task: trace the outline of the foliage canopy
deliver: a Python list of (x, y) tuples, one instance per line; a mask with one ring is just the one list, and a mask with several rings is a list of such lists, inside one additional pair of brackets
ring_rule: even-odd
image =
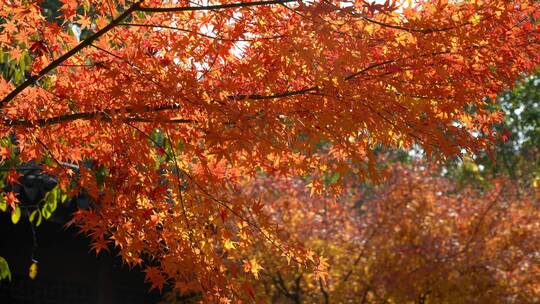
[[(0, 79), (0, 133), (4, 138), (2, 159), (10, 166), (35, 160), (60, 181), (56, 195), (85, 191), (95, 200), (91, 209), (79, 211), (73, 221), (92, 236), (97, 253), (113, 244), (128, 265), (145, 264), (149, 281), (157, 288), (170, 281), (179, 292), (202, 292), (208, 301), (253, 297), (254, 291), (247, 278), (259, 276), (260, 262), (243, 254), (260, 241), (289, 262), (311, 267), (322, 276), (325, 264), (314, 252), (287, 238), (264, 209), (265, 201), (238, 195), (246, 181), (262, 174), (313, 176), (308, 186), (314, 194), (322, 191), (329, 178), (335, 189), (349, 171), (363, 177), (376, 176), (374, 150), (377, 145), (408, 148), (418, 143), (428, 154), (451, 155), (485, 148), (496, 138), (490, 125), (501, 121), (501, 113), (493, 110), (485, 96), (493, 97), (539, 63), (537, 47), (540, 4), (536, 1), (483, 0), (465, 1), (390, 1), (380, 4), (357, 1), (307, 1), (277, 0), (238, 2), (147, 1), (53, 1), (42, 4), (20, 0), (0, 0), (0, 46), (4, 77)], [(4, 206), (16, 217), (20, 217), (20, 207), (13, 194), (6, 194)], [(13, 170), (4, 175), (11, 183), (18, 178)]]

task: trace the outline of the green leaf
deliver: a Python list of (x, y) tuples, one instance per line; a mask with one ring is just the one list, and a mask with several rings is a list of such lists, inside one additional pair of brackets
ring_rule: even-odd
[(50, 204), (46, 204), (42, 207), (41, 212), (42, 214), (45, 219), (49, 219), (54, 211)]
[(39, 211), (38, 210), (34, 210), (34, 212), (33, 210), (29, 216), (29, 221), (32, 223), (34, 220), (36, 215)]
[(29, 219), (30, 223), (35, 223), (35, 225), (36, 227), (40, 225), (42, 220), (42, 216), (40, 210), (36, 209), (30, 214)]
[(24, 57), (25, 53), (24, 52), (19, 60), (19, 66), (21, 71), (24, 71), (26, 68), (26, 63), (24, 59)]
[(37, 228), (41, 223), (42, 221), (42, 216), (41, 212), (38, 211), (38, 216), (36, 224), (35, 224)]
[(54, 187), (49, 193), (50, 193), (50, 199), (51, 203), (54, 203), (55, 207), (54, 209), (56, 209), (56, 204), (58, 200), (58, 191), (59, 191), (58, 187)]
[(6, 203), (5, 199), (3, 195), (0, 195), (0, 211), (5, 212), (7, 209), (7, 201)]
[(12, 211), (11, 215), (11, 219), (13, 223), (13, 224), (17, 224), (20, 219), (21, 215), (21, 211), (19, 207), (18, 206)]
[(340, 177), (340, 173), (336, 172), (334, 172), (331, 177), (329, 182), (330, 184), (334, 184), (338, 181)]
[(52, 191), (47, 192), (44, 199), (45, 203), (42, 208), (41, 211), (42, 216), (46, 219), (49, 219), (57, 208), (58, 200), (58, 194), (59, 190), (57, 186), (51, 190)]
[(3, 280), (7, 278), (10, 282), (11, 280), (11, 273), (9, 267), (9, 265), (5, 259), (1, 256), (0, 257), (0, 280)]

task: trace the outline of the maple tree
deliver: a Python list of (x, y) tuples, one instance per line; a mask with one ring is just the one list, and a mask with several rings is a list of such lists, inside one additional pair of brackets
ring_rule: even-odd
[[(535, 1), (476, 0), (472, 1), (389, 1), (379, 4), (356, 1), (305, 1), (279, 0), (236, 2), (62, 0), (58, 13), (33, 1), (2, 0), (0, 11), (0, 46), (5, 77), (0, 78), (2, 159), (8, 166), (33, 160), (58, 179), (58, 187), (45, 204), (48, 208), (35, 210), (38, 218), (54, 209), (57, 196), (85, 191), (95, 200), (91, 209), (79, 211), (73, 221), (93, 238), (96, 252), (115, 246), (126, 263), (133, 265), (145, 264), (148, 279), (157, 289), (170, 282), (179, 292), (201, 292), (208, 301), (249, 298), (255, 295), (249, 279), (260, 275), (260, 261), (242, 254), (260, 241), (287, 260), (323, 272), (324, 262), (312, 251), (283, 237), (282, 229), (263, 208), (266, 202), (237, 195), (246, 181), (262, 174), (318, 176), (308, 183), (312, 193), (322, 193), (327, 178), (341, 180), (350, 170), (360, 176), (376, 176), (373, 149), (378, 145), (407, 148), (419, 143), (427, 153), (451, 155), (485, 148), (495, 137), (489, 126), (501, 120), (501, 112), (491, 111), (485, 96), (494, 96), (538, 63), (537, 39), (540, 4)], [(17, 221), (21, 215), (16, 196), (6, 192), (5, 205)], [(15, 169), (2, 176), (10, 183), (18, 180)]]
[(255, 250), (249, 254), (260, 259), (264, 270), (256, 286), (257, 296), (265, 303), (505, 303), (510, 299), (518, 303), (536, 303), (540, 296), (540, 263), (537, 254), (540, 239), (538, 202), (540, 195), (537, 187), (520, 193), (516, 182), (501, 178), (491, 181), (491, 186), (483, 191), (470, 187), (461, 187), (458, 182), (442, 177), (436, 167), (426, 168), (424, 162), (406, 166), (395, 164), (387, 181), (366, 194), (350, 193), (335, 199), (311, 196), (302, 181), (279, 178), (262, 178), (249, 187), (249, 195), (263, 196), (276, 220), (288, 226), (298, 241), (320, 252), (327, 258), (328, 277), (318, 277), (302, 268), (292, 272), (281, 258)]

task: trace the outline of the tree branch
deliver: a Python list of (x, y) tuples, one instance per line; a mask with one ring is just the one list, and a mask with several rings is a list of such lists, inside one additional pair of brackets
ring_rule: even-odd
[(219, 10), (223, 9), (244, 7), (259, 6), (277, 4), (282, 4), (291, 2), (295, 2), (298, 0), (271, 0), (267, 1), (260, 1), (246, 2), (234, 3), (222, 4), (203, 6), (175, 7), (139, 7), (136, 9), (137, 11), (154, 13), (167, 13), (171, 12), (174, 13), (178, 12), (195, 11), (206, 11)]
[(190, 30), (188, 29), (171, 26), (155, 24), (133, 23), (119, 23), (118, 26), (136, 27), (157, 28), (173, 30), (182, 32), (189, 33), (210, 39), (222, 41), (241, 42), (239, 41), (246, 42), (263, 40), (267, 40), (278, 39), (286, 36), (280, 35), (271, 36), (265, 37), (258, 37), (246, 39), (234, 39), (216, 36), (210, 35), (196, 31)]
[(397, 25), (385, 23), (380, 21), (376, 20), (363, 16), (354, 16), (360, 18), (368, 22), (376, 24), (382, 27), (390, 28), (404, 31), (409, 32), (413, 32), (425, 34), (449, 31), (455, 29), (468, 25), (473, 23), (467, 22), (459, 25), (442, 28), (415, 28)]
[(323, 293), (324, 300), (324, 304), (329, 304), (329, 295), (327, 290), (325, 289), (321, 278), (319, 278), (319, 285), (322, 295)]
[(314, 91), (320, 89), (316, 86), (315, 86), (307, 88), (293, 91), (288, 91), (280, 93), (269, 95), (252, 94), (250, 95), (236, 95), (230, 96), (227, 98), (234, 100), (242, 100), (246, 99), (253, 100), (259, 100), (274, 99), (293, 96), (296, 95), (300, 95), (305, 94), (309, 92)]
[[(25, 126), (29, 127), (42, 126), (40, 127), (46, 126), (79, 120), (79, 119), (86, 120), (99, 119), (103, 121), (112, 121), (110, 116), (113, 115), (122, 113), (133, 114), (140, 114), (179, 109), (180, 105), (171, 105), (152, 107), (135, 108), (131, 107), (120, 109), (115, 109), (67, 114), (49, 118), (44, 118), (33, 120), (24, 120), (26, 119), (14, 120), (5, 119), (2, 123), (5, 126)], [(151, 122), (174, 123), (195, 123), (195, 120), (187, 119), (175, 119), (165, 120), (153, 119), (136, 116), (130, 116), (119, 119), (123, 121), (134, 122)]]

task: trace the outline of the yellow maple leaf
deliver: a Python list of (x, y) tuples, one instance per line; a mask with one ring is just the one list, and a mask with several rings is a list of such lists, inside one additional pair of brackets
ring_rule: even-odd
[(263, 268), (258, 262), (255, 258), (253, 258), (247, 261), (244, 261), (244, 265), (243, 265), (245, 273), (246, 272), (248, 272), (253, 274), (255, 278), (257, 278), (258, 280), (260, 270), (264, 269)]
[(223, 246), (226, 250), (235, 249), (236, 247), (236, 243), (232, 241), (229, 239), (225, 239), (224, 244), (223, 242)]

